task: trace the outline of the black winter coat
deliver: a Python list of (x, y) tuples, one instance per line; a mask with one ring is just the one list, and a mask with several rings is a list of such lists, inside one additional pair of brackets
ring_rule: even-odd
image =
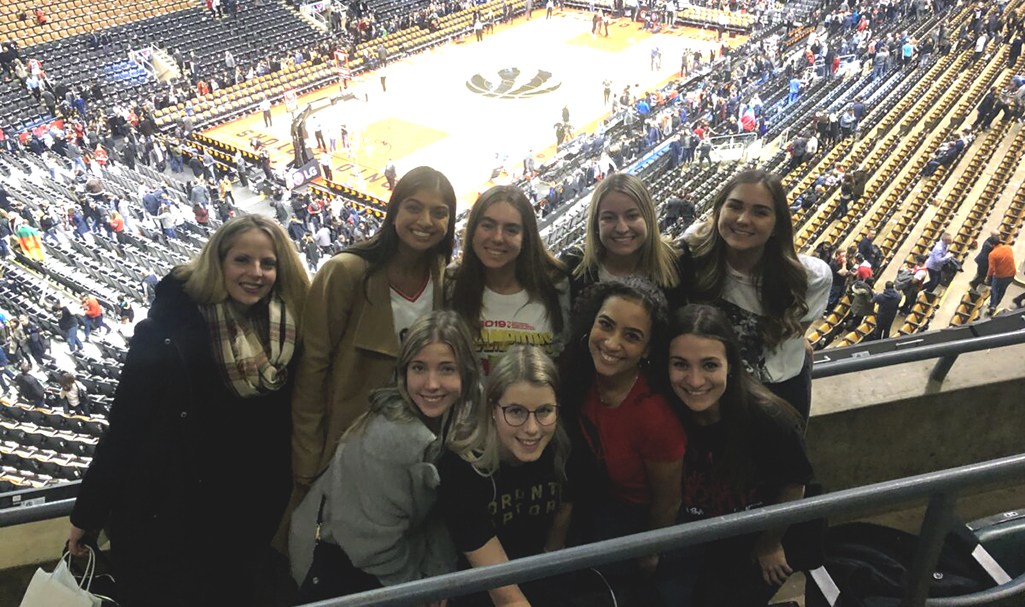
[(297, 355), (291, 360), (289, 381), (279, 392), (245, 400), (228, 391), (214, 362), (208, 329), (199, 309), (171, 275), (160, 281), (149, 317), (137, 325), (111, 411), (109, 424), (84, 479), (70, 520), (87, 531), (107, 527), (119, 583), (131, 596), (130, 605), (255, 604), (247, 594), (252, 591), (252, 576), (260, 575), (256, 562), (264, 555), (285, 511), (291, 488), (291, 422), (290, 397)]

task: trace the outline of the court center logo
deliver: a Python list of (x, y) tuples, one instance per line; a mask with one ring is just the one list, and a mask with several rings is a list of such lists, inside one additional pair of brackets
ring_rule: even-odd
[(470, 91), (486, 97), (508, 99), (518, 99), (534, 97), (555, 91), (561, 87), (562, 82), (558, 78), (554, 78), (551, 72), (539, 69), (523, 69), (515, 67), (501, 69), (494, 73), (484, 72), (475, 74), (465, 82)]

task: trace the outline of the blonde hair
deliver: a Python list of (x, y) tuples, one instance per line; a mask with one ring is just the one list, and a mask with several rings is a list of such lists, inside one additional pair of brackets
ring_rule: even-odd
[(653, 281), (663, 289), (677, 287), (680, 283), (680, 277), (677, 268), (677, 262), (680, 252), (671, 242), (661, 236), (653, 201), (647, 189), (639, 178), (625, 173), (615, 173), (605, 178), (594, 190), (588, 209), (587, 227), (582, 261), (574, 271), (574, 275), (581, 277), (587, 274), (597, 275), (599, 264), (606, 256), (606, 250), (599, 238), (599, 209), (602, 201), (609, 193), (618, 192), (630, 198), (636, 204), (647, 227), (648, 238), (641, 248), (641, 256), (639, 264), (639, 273)]
[[(476, 415), (462, 420), (448, 446), (450, 450), (472, 466), (477, 473), (483, 476), (491, 476), (499, 469), (500, 463), (499, 439), (495, 422), (495, 409), (502, 396), (512, 385), (524, 382), (536, 387), (550, 387), (557, 395), (559, 390), (559, 378), (556, 366), (540, 347), (526, 344), (514, 344), (492, 368), (487, 378), (482, 405), (477, 408)], [(554, 450), (556, 475), (562, 481), (566, 480), (565, 467), (570, 451), (570, 440), (560, 420), (556, 422), (556, 428), (550, 445)]]
[(209, 305), (226, 301), (229, 296), (224, 286), (223, 261), (240, 236), (251, 230), (260, 230), (273, 241), (277, 262), (277, 275), (272, 292), (278, 294), (285, 302), (297, 323), (301, 321), (302, 311), (310, 285), (309, 276), (294, 246), (282, 227), (269, 218), (254, 213), (234, 218), (223, 224), (210, 238), (200, 253), (188, 263), (172, 270), (173, 275), (183, 282), (183, 289), (196, 304)]
[(419, 318), (411, 325), (398, 355), (395, 384), (370, 392), (368, 410), (355, 420), (341, 438), (342, 443), (351, 435), (362, 431), (373, 417), (381, 415), (392, 421), (405, 421), (421, 418), (420, 411), (409, 395), (407, 387), (407, 369), (417, 354), (424, 348), (432, 344), (441, 343), (450, 347), (455, 358), (461, 381), (461, 392), (459, 400), (444, 416), (442, 435), (448, 438), (446, 430), (452, 420), (471, 419), (473, 409), (480, 401), (480, 369), (469, 330), (457, 312), (445, 310), (440, 310)]

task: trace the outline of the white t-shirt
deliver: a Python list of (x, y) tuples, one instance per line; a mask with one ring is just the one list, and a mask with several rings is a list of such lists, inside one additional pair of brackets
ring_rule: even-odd
[(482, 298), (481, 319), (481, 332), (476, 344), (477, 351), (480, 357), (482, 371), (486, 376), (491, 368), (512, 345), (521, 343), (539, 346), (550, 356), (554, 357), (557, 339), (544, 304), (539, 301), (530, 301), (528, 293), (525, 289), (515, 294), (499, 294), (485, 287)]
[[(721, 300), (718, 305), (727, 315), (740, 341), (741, 352), (749, 371), (764, 383), (777, 383), (795, 377), (801, 372), (805, 359), (804, 335), (791, 337), (772, 350), (767, 350), (762, 339), (764, 318), (756, 281), (727, 267), (727, 276)], [(806, 298), (808, 312), (801, 320), (808, 323), (821, 317), (825, 311), (832, 280), (831, 270), (826, 262), (814, 257), (798, 255), (808, 274), (808, 288)], [(767, 273), (771, 280), (772, 272), (770, 267)]]
[(390, 299), (393, 317), (393, 323), (400, 348), (410, 326), (422, 316), (429, 314), (433, 311), (433, 282), (429, 277), (421, 291), (410, 298), (393, 288), (390, 288)]

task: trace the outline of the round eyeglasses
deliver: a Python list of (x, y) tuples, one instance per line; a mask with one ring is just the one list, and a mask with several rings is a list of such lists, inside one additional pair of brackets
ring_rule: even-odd
[(532, 413), (539, 425), (548, 426), (557, 422), (559, 405), (543, 405), (532, 411), (520, 405), (510, 405), (508, 406), (497, 406), (501, 409), (504, 418), (507, 424), (513, 427), (518, 427), (524, 425)]

